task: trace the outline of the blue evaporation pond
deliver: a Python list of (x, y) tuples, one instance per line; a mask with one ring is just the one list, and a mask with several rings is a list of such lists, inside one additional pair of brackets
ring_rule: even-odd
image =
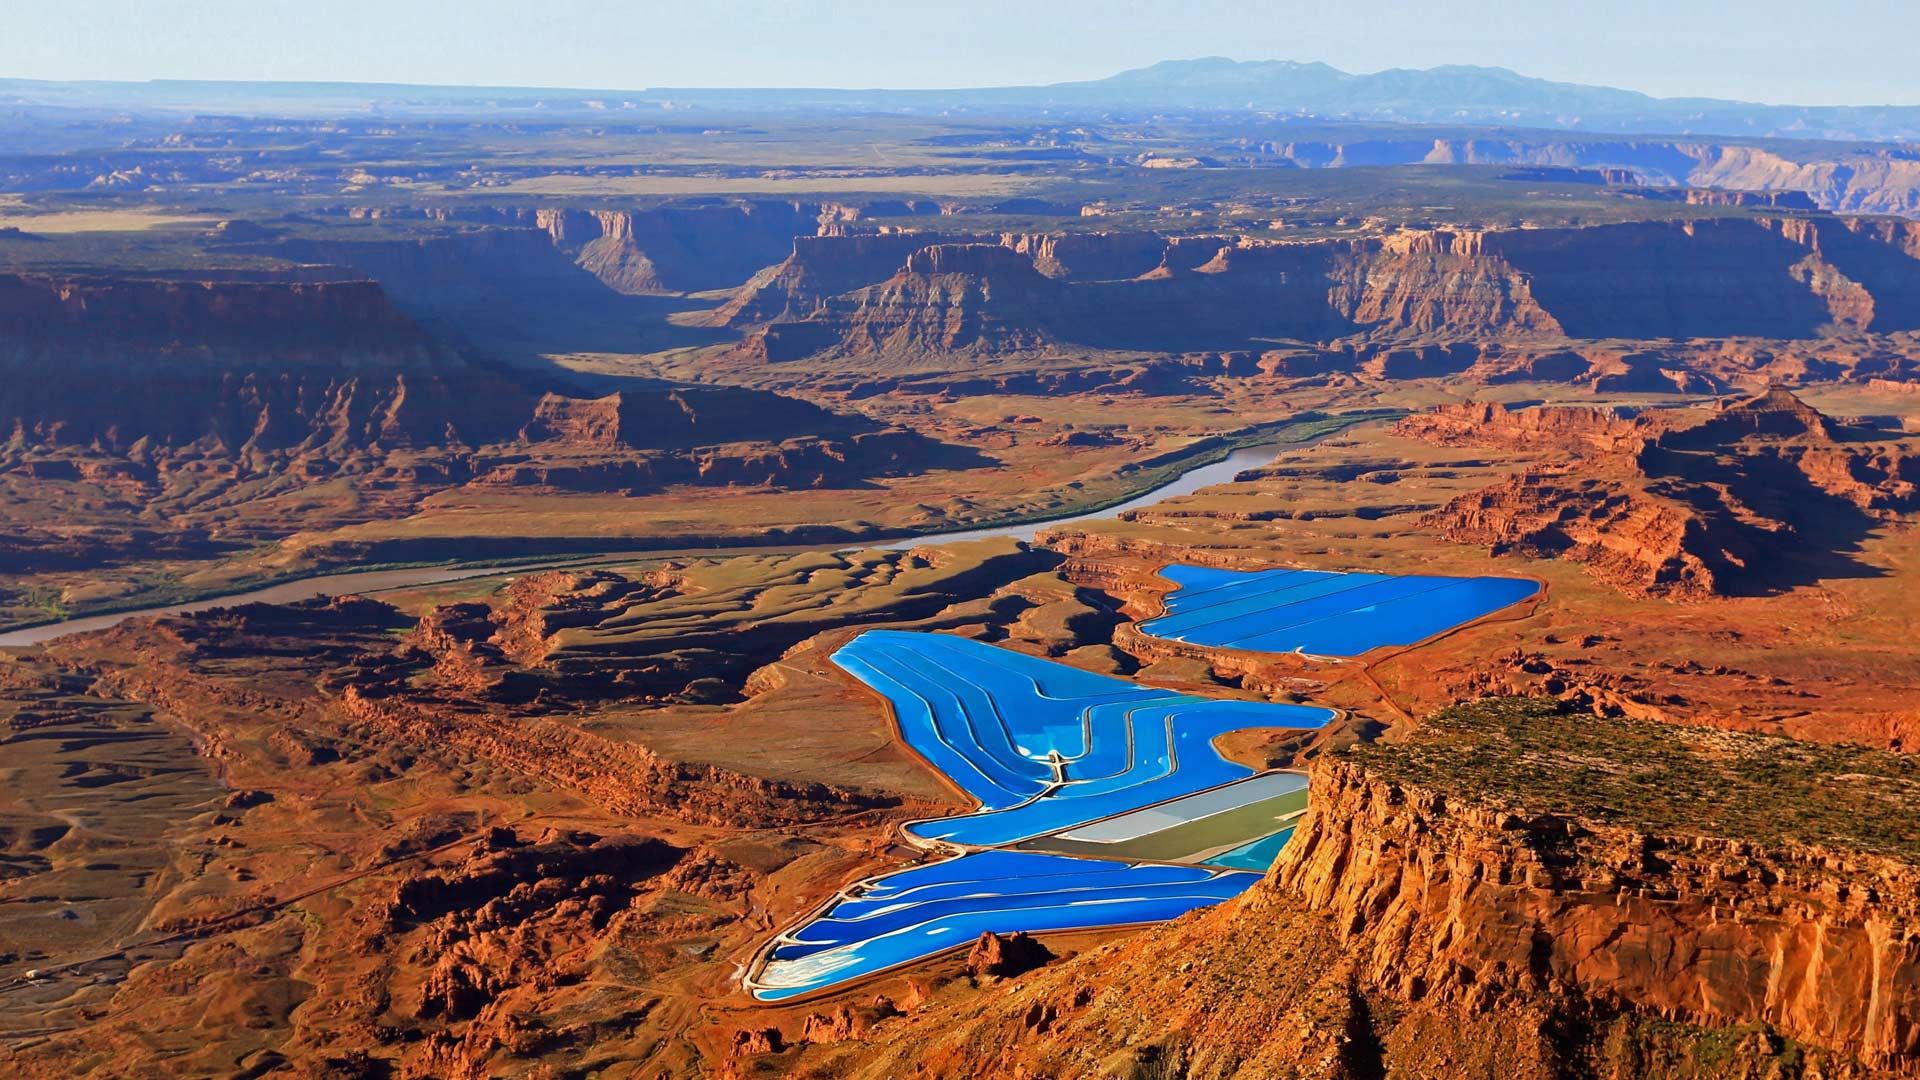
[(1293, 834), (1295, 828), (1291, 826), (1278, 832), (1225, 852), (1206, 861), (1210, 865), (1262, 872), (1269, 870), (1281, 850)]
[[(1142, 686), (950, 635), (876, 630), (865, 632), (834, 654), (835, 662), (889, 700), (906, 743), (982, 804), (975, 813), (915, 823), (907, 830), (918, 837), (980, 847), (1010, 843), (1177, 798), (1250, 776), (1253, 771), (1225, 760), (1211, 746), (1217, 734), (1249, 727), (1319, 728), (1334, 715), (1326, 709), (1205, 698)], [(984, 932), (1050, 932), (1163, 921), (1240, 894), (1260, 875), (1221, 867), (1145, 864), (1034, 852), (987, 850), (885, 876), (848, 892), (818, 917), (779, 938), (753, 982), (754, 996), (769, 1002), (811, 993), (965, 945)]]
[(1377, 647), (1411, 645), (1535, 595), (1540, 587), (1532, 580), (1498, 577), (1449, 577), (1277, 569), (1251, 572), (1173, 565), (1160, 572), (1178, 587), (1166, 596), (1166, 614), (1142, 623), (1140, 629), (1151, 636), (1205, 646), (1264, 652), (1303, 652), (1320, 656), (1355, 657)]
[(753, 982), (753, 994), (762, 1001), (777, 1001), (817, 991), (964, 946), (988, 930), (999, 933), (1077, 930), (1167, 920), (1238, 895), (1259, 879), (1259, 874), (1202, 867), (1128, 863), (1030, 852), (987, 851), (901, 871), (854, 889), (819, 917), (779, 940)]
[(835, 662), (890, 700), (905, 742), (982, 804), (977, 813), (911, 824), (907, 830), (918, 838), (969, 846), (993, 846), (1023, 840), (1250, 776), (1253, 771), (1222, 759), (1211, 741), (1224, 732), (1254, 727), (1319, 728), (1333, 717), (1329, 710), (1302, 706), (1210, 699), (1145, 687), (951, 635), (876, 630), (865, 632), (834, 654)]

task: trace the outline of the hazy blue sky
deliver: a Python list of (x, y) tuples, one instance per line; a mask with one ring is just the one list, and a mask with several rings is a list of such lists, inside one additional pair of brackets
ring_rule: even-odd
[(623, 88), (658, 86), (957, 86), (1047, 82), (1098, 77), (1160, 59), (1213, 55), (1326, 61), (1351, 71), (1448, 63), (1493, 64), (1544, 77), (1621, 86), (1662, 95), (1702, 95), (1782, 102), (1920, 104), (1920, 0), (1584, 0), (1327, 0), (942, 0), (624, 0), (10, 0), (0, 41), (0, 77), (133, 79), (161, 77), (376, 81)]

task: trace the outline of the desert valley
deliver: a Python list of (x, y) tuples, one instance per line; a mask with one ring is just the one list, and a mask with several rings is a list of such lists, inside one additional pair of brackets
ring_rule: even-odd
[(18, 1077), (382, 1077), (1863, 1078), (1920, 1074), (1920, 215), (1920, 110), (1701, 105), (1454, 68), (1371, 76), (1194, 60), (1082, 83), (972, 91), (476, 90), (367, 84), (0, 82), (0, 1061)]

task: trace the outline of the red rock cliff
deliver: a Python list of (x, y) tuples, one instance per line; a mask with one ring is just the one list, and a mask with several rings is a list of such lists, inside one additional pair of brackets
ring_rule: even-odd
[(517, 391), (510, 382), (435, 341), (389, 303), (380, 286), (369, 281), (82, 279), (6, 274), (0, 283), (0, 431), (29, 441), (125, 448), (146, 439), (165, 446), (209, 439), (228, 450), (397, 445), (494, 438), (510, 432)]
[(1312, 807), (1272, 873), (1273, 883), (1331, 917), (1369, 979), (1408, 999), (1434, 999), (1490, 1008), (1511, 992), (1573, 990), (1675, 1020), (1710, 1026), (1765, 1023), (1794, 1038), (1887, 1066), (1916, 1064), (1920, 1037), (1920, 873), (1895, 860), (1795, 846), (1767, 847), (1740, 840), (1667, 838), (1630, 829), (1529, 817), (1446, 795), (1445, 784), (1416, 788), (1374, 778), (1354, 766), (1324, 758), (1314, 771)]
[[(1156, 234), (1006, 234), (999, 244), (1056, 286), (1045, 304), (999, 313), (1003, 332), (967, 347), (1029, 348), (1037, 338), (1084, 346), (1170, 350), (1243, 347), (1260, 340), (1416, 342), (1563, 342), (1569, 339), (1766, 338), (1809, 340), (1836, 334), (1920, 329), (1920, 247), (1911, 228), (1844, 218), (1713, 219), (1537, 229), (1411, 231), (1380, 237), (1289, 242), (1220, 236), (1162, 237)], [(877, 274), (889, 255), (912, 254), (943, 239), (896, 234), (806, 237), (782, 266), (762, 273), (716, 316), (735, 326), (805, 320), (812, 348), (833, 347), (857, 323), (904, 318), (875, 315), (874, 306), (912, 301), (897, 289), (881, 294)], [(873, 336), (859, 332), (849, 351), (872, 351)]]

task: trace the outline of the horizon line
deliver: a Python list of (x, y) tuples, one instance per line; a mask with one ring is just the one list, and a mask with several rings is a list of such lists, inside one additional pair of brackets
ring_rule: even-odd
[(1696, 94), (1664, 96), (1608, 83), (1586, 83), (1533, 75), (1500, 65), (1452, 62), (1422, 67), (1393, 66), (1365, 72), (1345, 70), (1324, 61), (1277, 58), (1246, 60), (1217, 55), (1171, 58), (1093, 78), (1024, 83), (998, 83), (939, 87), (784, 85), (569, 86), (537, 83), (441, 82), (314, 78), (252, 79), (158, 76), (142, 78), (56, 78), (0, 75), (0, 86), (25, 83), (52, 86), (155, 87), (182, 86), (380, 88), (450, 91), (493, 91), (647, 95), (725, 92), (938, 95), (942, 94), (1045, 90), (1068, 87), (1090, 87), (1126, 75), (1167, 65), (1223, 61), (1239, 66), (1281, 64), (1302, 67), (1320, 67), (1359, 80), (1395, 72), (1430, 73), (1452, 69), (1504, 74), (1532, 82), (1640, 95), (1653, 103), (1707, 102), (1748, 107), (1815, 110), (1920, 108), (1920, 103), (1862, 102), (1839, 104), (1805, 104)]

